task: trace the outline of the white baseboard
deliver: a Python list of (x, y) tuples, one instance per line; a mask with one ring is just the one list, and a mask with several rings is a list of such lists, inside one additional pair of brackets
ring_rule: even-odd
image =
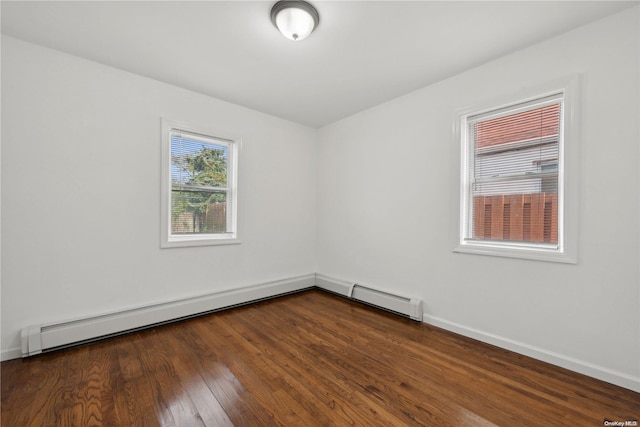
[(14, 359), (20, 358), (21, 356), (21, 348), (15, 347), (17, 348), (12, 348), (5, 350), (3, 350), (0, 354), (0, 361), (4, 361)]
[(423, 322), (455, 333), (505, 349), (576, 372), (638, 392), (640, 392), (640, 377), (635, 377), (581, 360), (509, 339), (462, 325), (424, 313), (423, 318)]
[(102, 338), (129, 331), (193, 316), (302, 290), (315, 287), (315, 274), (301, 276), (240, 288), (233, 289), (145, 306), (92, 316), (27, 327), (22, 330), (22, 349), (17, 355), (14, 348), (2, 353), (2, 358), (36, 355), (44, 351)]

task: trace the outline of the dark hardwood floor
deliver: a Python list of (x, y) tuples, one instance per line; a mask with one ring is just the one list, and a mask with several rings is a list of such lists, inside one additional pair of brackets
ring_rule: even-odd
[(604, 426), (604, 420), (631, 421), (640, 419), (640, 394), (463, 337), (328, 294), (313, 290), (27, 359), (2, 362), (2, 427), (43, 426), (341, 426), (346, 425), (379, 426)]

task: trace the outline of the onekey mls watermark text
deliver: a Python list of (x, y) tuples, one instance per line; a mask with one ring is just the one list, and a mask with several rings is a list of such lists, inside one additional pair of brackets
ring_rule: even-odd
[(635, 427), (639, 426), (638, 421), (639, 420), (609, 420), (605, 419), (603, 422), (603, 425), (609, 427)]

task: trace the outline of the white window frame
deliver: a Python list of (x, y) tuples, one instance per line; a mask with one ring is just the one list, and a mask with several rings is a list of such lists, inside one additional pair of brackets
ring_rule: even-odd
[[(162, 148), (161, 187), (161, 248), (187, 247), (200, 246), (237, 244), (241, 243), (239, 232), (238, 166), (238, 161), (242, 139), (236, 135), (209, 128), (166, 119), (161, 119)], [(200, 135), (215, 140), (228, 147), (227, 203), (227, 233), (217, 233), (188, 235), (172, 234), (171, 229), (171, 134), (176, 131), (180, 131), (190, 134)]]
[[(579, 168), (580, 158), (579, 151), (580, 145), (578, 136), (579, 76), (572, 76), (522, 91), (515, 96), (504, 97), (467, 108), (456, 113), (455, 119), (455, 142), (459, 150), (459, 167), (456, 181), (459, 180), (460, 195), (455, 247), (453, 252), (566, 263), (578, 263), (579, 197)], [(540, 99), (559, 93), (563, 95), (563, 102), (559, 140), (558, 173), (558, 245), (480, 240), (469, 239), (471, 217), (470, 210), (471, 179), (468, 168), (470, 144), (467, 122), (470, 117), (489, 112), (504, 109)]]

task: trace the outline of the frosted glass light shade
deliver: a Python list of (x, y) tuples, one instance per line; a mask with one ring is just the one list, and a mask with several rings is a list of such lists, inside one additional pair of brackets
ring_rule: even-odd
[(271, 11), (271, 18), (272, 22), (284, 36), (291, 40), (298, 41), (305, 39), (315, 28), (319, 22), (319, 16), (316, 10), (309, 3), (299, 0), (291, 1), (280, 1), (275, 4)]
[(312, 31), (314, 27), (313, 17), (304, 10), (293, 8), (288, 8), (279, 12), (276, 18), (276, 26), (285, 37), (297, 41), (302, 40), (308, 36)]

